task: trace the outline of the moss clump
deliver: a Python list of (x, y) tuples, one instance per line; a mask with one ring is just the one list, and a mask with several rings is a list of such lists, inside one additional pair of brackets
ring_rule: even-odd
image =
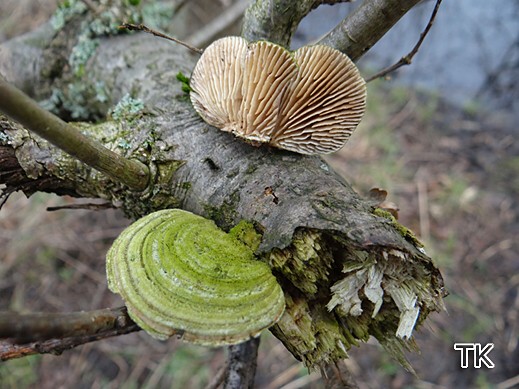
[(262, 239), (262, 235), (257, 232), (252, 222), (246, 220), (242, 220), (234, 227), (228, 233), (233, 236), (247, 246), (254, 252), (259, 248)]
[(192, 88), (190, 86), (190, 79), (181, 72), (178, 72), (176, 76), (177, 80), (181, 82), (181, 88), (184, 93), (189, 94), (192, 90)]
[(413, 243), (416, 247), (423, 248), (424, 244), (417, 238), (413, 231), (399, 223), (393, 215), (389, 212), (383, 209), (379, 208), (375, 208), (372, 213), (377, 216), (382, 217), (389, 220), (394, 228), (407, 240)]
[(229, 196), (228, 200), (225, 200), (221, 206), (217, 207), (211, 206), (207, 204), (204, 208), (207, 215), (210, 219), (214, 220), (217, 225), (221, 228), (227, 230), (231, 228), (236, 224), (236, 220), (239, 220), (237, 210), (236, 212), (236, 207), (240, 201), (240, 194), (239, 189)]

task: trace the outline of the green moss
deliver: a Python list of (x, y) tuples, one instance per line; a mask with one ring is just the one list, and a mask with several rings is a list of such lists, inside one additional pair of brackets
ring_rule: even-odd
[(182, 84), (186, 84), (188, 87), (190, 83), (190, 79), (181, 72), (178, 72), (176, 76), (177, 80), (181, 82)]
[(192, 88), (190, 86), (190, 79), (183, 74), (182, 72), (178, 72), (176, 76), (177, 80), (181, 82), (181, 87), (182, 91), (186, 94), (189, 94), (192, 90)]
[(257, 232), (252, 222), (246, 220), (242, 220), (234, 227), (228, 233), (249, 247), (254, 253), (258, 249), (261, 243), (262, 239), (262, 235)]
[(224, 201), (220, 207), (215, 207), (207, 204), (203, 207), (209, 218), (215, 221), (217, 225), (224, 229), (229, 229), (234, 226), (238, 218), (238, 214), (236, 210), (236, 207), (240, 200), (240, 194), (239, 189), (229, 196), (229, 199)]
[(192, 185), (192, 183), (190, 182), (184, 182), (181, 184), (181, 188), (187, 191), (187, 190), (191, 189)]
[(372, 213), (377, 216), (382, 217), (389, 220), (393, 226), (400, 234), (402, 236), (407, 240), (413, 243), (417, 247), (423, 248), (424, 247), (423, 243), (419, 241), (415, 234), (408, 228), (399, 223), (390, 212), (387, 211), (380, 208), (375, 208)]

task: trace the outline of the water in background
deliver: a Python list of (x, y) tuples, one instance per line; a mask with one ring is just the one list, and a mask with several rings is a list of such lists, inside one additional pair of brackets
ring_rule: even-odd
[[(413, 64), (402, 68), (391, 76), (403, 83), (435, 90), (457, 103), (464, 104), (475, 99), (509, 111), (519, 111), (519, 50), (519, 0), (443, 0), (436, 21), (420, 50), (413, 60)], [(367, 76), (397, 61), (411, 50), (418, 40), (430, 17), (435, 1), (429, 0), (415, 7), (364, 56), (360, 62), (363, 72)], [(359, 2), (351, 4), (346, 3), (320, 7), (303, 20), (293, 39), (293, 48), (317, 40), (347, 15)]]

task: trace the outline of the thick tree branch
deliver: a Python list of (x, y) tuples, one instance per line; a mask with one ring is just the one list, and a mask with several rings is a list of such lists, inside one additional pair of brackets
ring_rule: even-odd
[(242, 36), (250, 41), (267, 40), (278, 44), (286, 48), (290, 47), (291, 38), (300, 22), (311, 10), (322, 4), (331, 4), (350, 1), (332, 0), (304, 0), (300, 1), (284, 0), (255, 0), (246, 11), (242, 32)]
[(338, 25), (322, 39), (318, 43), (336, 48), (346, 54), (353, 60), (357, 60), (375, 44), (393, 25), (415, 5), (422, 0), (364, 0), (361, 4)]
[(57, 354), (85, 343), (141, 330), (129, 317), (125, 307), (112, 309), (106, 309), (88, 312), (78, 312), (66, 314), (34, 313), (28, 314), (21, 314), (10, 312), (0, 312), (0, 339), (5, 339), (0, 342), (0, 360), (6, 360), (36, 354), (52, 353)]
[[(76, 186), (73, 182), (61, 180), (47, 172), (42, 173), (38, 178), (29, 177), (20, 165), (14, 149), (8, 146), (0, 146), (0, 184), (4, 184), (6, 187), (0, 191), (0, 208), (11, 193), (19, 190), (24, 192), (28, 196), (37, 192), (46, 192), (55, 193), (59, 195), (68, 195), (76, 197), (80, 196), (74, 188)], [(7, 123), (4, 121), (0, 120), (0, 131), (5, 128)]]
[(0, 110), (32, 131), (79, 160), (136, 190), (143, 190), (147, 187), (149, 180), (149, 169), (139, 161), (126, 159), (106, 148), (100, 143), (82, 134), (72, 125), (65, 122), (48, 111), (43, 109), (27, 95), (8, 83), (0, 75)]

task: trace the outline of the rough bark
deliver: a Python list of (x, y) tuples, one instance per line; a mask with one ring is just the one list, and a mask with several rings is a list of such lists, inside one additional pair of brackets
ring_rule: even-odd
[(256, 365), (258, 349), (260, 340), (259, 338), (255, 338), (243, 343), (229, 347), (228, 365), (228, 369), (224, 385), (224, 389), (244, 389), (253, 387), (257, 363)]
[[(13, 149), (20, 170), (14, 167), (16, 174), (34, 180), (50, 177), (53, 181), (49, 189), (63, 184), (67, 191), (79, 196), (103, 198), (124, 209), (129, 217), (136, 218), (156, 210), (171, 207), (179, 207), (212, 219), (223, 229), (228, 229), (243, 219), (252, 220), (264, 236), (257, 255), (270, 264), (286, 295), (287, 311), (273, 331), (296, 357), (310, 366), (323, 365), (345, 357), (347, 348), (373, 335), (403, 362), (402, 349), (413, 344), (396, 334), (407, 311), (401, 307), (396, 296), (400, 286), (416, 297), (420, 313), (417, 322), (421, 323), (431, 311), (441, 310), (443, 291), (441, 275), (412, 234), (383, 212), (378, 211), (372, 201), (363, 199), (319, 157), (298, 155), (265, 147), (253, 147), (203, 122), (194, 111), (175, 76), (179, 71), (189, 75), (197, 58), (183, 48), (140, 34), (103, 38), (81, 74), (67, 74), (55, 79), (53, 87), (63, 90), (62, 108), (72, 112), (74, 105), (67, 106), (67, 101), (79, 101), (70, 85), (84, 84), (82, 98), (92, 117), (97, 117), (128, 94), (144, 105), (144, 109), (93, 125), (85, 124), (81, 126), (84, 133), (122, 155), (139, 160), (149, 167), (152, 177), (151, 183), (144, 192), (132, 191), (73, 159), (7, 120), (0, 121), (0, 146)], [(362, 309), (353, 315), (345, 307), (327, 308), (332, 294), (329, 289), (350, 277), (363, 277), (358, 268), (398, 281), (377, 300), (382, 306), (365, 296), (370, 293), (362, 285), (354, 295), (362, 302)], [(8, 44), (0, 51), (1, 70), (10, 69), (6, 77), (21, 85), (24, 77), (4, 62), (25, 44), (22, 38), (15, 47)], [(8, 192), (16, 188), (17, 182), (10, 182), (10, 175), (0, 175), (0, 183), (6, 183)], [(102, 99), (92, 92), (102, 85)], [(287, 30), (292, 21), (283, 20)], [(10, 153), (10, 166), (16, 166)]]

